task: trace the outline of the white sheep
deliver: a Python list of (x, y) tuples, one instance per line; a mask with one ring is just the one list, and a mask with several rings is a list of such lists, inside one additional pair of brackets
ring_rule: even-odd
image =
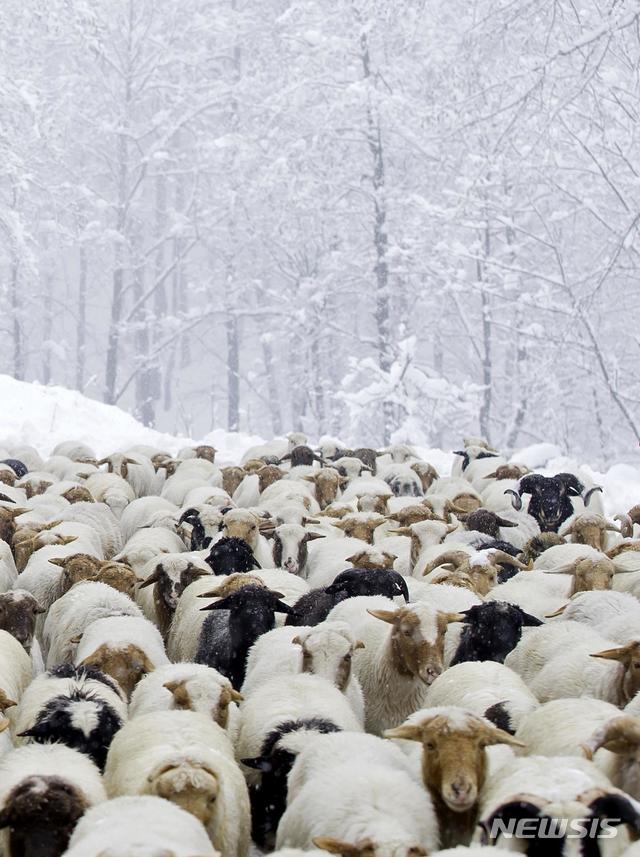
[(90, 624), (84, 632), (76, 650), (74, 661), (75, 665), (95, 666), (116, 680), (128, 697), (141, 677), (155, 668), (169, 662), (164, 647), (161, 635), (156, 627), (146, 619), (134, 616), (117, 616), (98, 619)]
[(203, 825), (191, 814), (165, 799), (153, 796), (132, 796), (128, 795), (104, 802), (90, 809), (80, 820), (74, 830), (64, 857), (161, 857), (171, 855), (175, 857), (220, 857), (211, 842)]
[[(308, 549), (308, 556), (305, 576), (310, 588), (315, 588), (327, 586), (332, 583), (336, 576), (346, 569), (352, 566), (351, 558), (364, 552), (376, 555), (380, 551), (361, 539), (337, 536), (310, 542)], [(380, 565), (384, 566), (384, 558), (380, 557)]]
[(95, 581), (81, 581), (76, 584), (52, 605), (44, 624), (43, 639), (46, 655), (46, 665), (48, 669), (63, 663), (72, 663), (79, 640), (89, 625), (95, 620), (115, 616), (133, 616), (142, 617), (142, 611), (128, 596), (103, 583)]
[(135, 499), (135, 494), (132, 488), (126, 480), (114, 473), (97, 472), (89, 477), (85, 484), (96, 502), (104, 502), (113, 512), (117, 518), (121, 517), (124, 508)]
[(216, 670), (205, 665), (189, 663), (176, 663), (159, 667), (140, 680), (133, 692), (129, 707), (129, 716), (133, 718), (156, 711), (184, 708), (209, 716), (228, 733), (231, 743), (235, 743), (240, 724), (240, 713), (238, 704), (243, 698), (232, 686), (230, 681)]
[[(347, 762), (318, 773), (304, 785), (288, 806), (279, 824), (276, 843), (277, 848), (310, 848), (314, 845), (327, 849), (334, 853), (356, 853), (368, 843), (368, 853), (378, 857), (414, 857), (435, 851), (439, 838), (435, 812), (422, 786), (404, 771), (379, 763), (374, 759), (359, 759), (357, 763)], [(393, 807), (389, 802), (392, 794)]]
[(170, 800), (190, 812), (203, 823), (215, 848), (225, 857), (246, 857), (249, 845), (250, 825), (250, 812), (248, 792), (243, 776), (233, 758), (231, 745), (224, 730), (204, 715), (191, 711), (158, 711), (131, 719), (116, 735), (110, 747), (104, 777), (108, 796), (153, 794)]
[(31, 682), (33, 674), (32, 660), (23, 647), (8, 631), (0, 630), (0, 710), (3, 714), (6, 708), (19, 702), (24, 692)]
[(304, 719), (324, 719), (345, 731), (362, 732), (362, 727), (351, 706), (342, 693), (326, 679), (319, 676), (304, 673), (293, 675), (285, 675), (265, 682), (256, 687), (241, 705), (241, 724), (236, 747), (236, 754), (239, 759), (254, 758), (260, 756), (265, 736), (285, 722)]
[(59, 517), (65, 521), (74, 521), (88, 525), (98, 534), (102, 548), (102, 559), (112, 559), (122, 549), (122, 537), (118, 520), (108, 506), (103, 503), (80, 502), (69, 505)]
[(398, 607), (391, 600), (381, 596), (350, 598), (338, 604), (328, 616), (329, 620), (347, 621), (355, 635), (365, 646), (354, 654), (354, 667), (365, 697), (365, 722), (367, 731), (378, 734), (404, 720), (409, 714), (422, 706), (427, 686), (443, 671), (444, 635), (448, 621), (459, 620), (460, 615), (441, 612), (429, 604), (421, 602)]
[(454, 665), (441, 674), (427, 690), (424, 705), (430, 707), (455, 705), (468, 710), (479, 716), (483, 716), (505, 731), (514, 732), (525, 716), (538, 707), (538, 701), (518, 675), (512, 670), (502, 664), (489, 661), (470, 661)]
[(149, 561), (158, 558), (163, 554), (183, 553), (186, 549), (184, 543), (177, 534), (163, 527), (146, 527), (135, 532), (127, 541), (115, 559), (130, 565), (141, 580), (145, 580), (143, 570)]
[(243, 696), (249, 697), (254, 689), (270, 679), (287, 674), (310, 673), (324, 677), (344, 693), (360, 722), (364, 723), (364, 701), (360, 685), (352, 670), (352, 655), (360, 645), (347, 623), (326, 621), (315, 627), (287, 627), (276, 628), (260, 637), (249, 651), (245, 680), (242, 689)]
[(140, 529), (150, 527), (163, 527), (174, 532), (179, 518), (179, 506), (161, 497), (151, 496), (136, 499), (125, 508), (120, 519), (120, 526), (122, 534), (122, 538), (125, 543)]

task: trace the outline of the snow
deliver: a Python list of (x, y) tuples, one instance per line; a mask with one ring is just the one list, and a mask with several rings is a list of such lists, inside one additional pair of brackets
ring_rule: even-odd
[(237, 462), (247, 448), (263, 441), (259, 437), (217, 429), (198, 439), (166, 434), (144, 426), (132, 416), (119, 408), (89, 398), (76, 391), (57, 386), (47, 386), (19, 381), (0, 373), (0, 400), (3, 406), (0, 415), (0, 448), (31, 444), (43, 455), (49, 455), (60, 441), (81, 441), (91, 447), (99, 457), (138, 444), (152, 445), (175, 455), (181, 447), (198, 443), (211, 444), (218, 450), (217, 460), (222, 464)]

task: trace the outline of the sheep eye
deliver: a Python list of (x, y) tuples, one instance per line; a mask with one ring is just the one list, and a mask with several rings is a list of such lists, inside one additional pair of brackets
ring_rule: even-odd
[(352, 659), (352, 655), (353, 654), (349, 653), (344, 656), (344, 660), (347, 661), (351, 661)]
[(430, 751), (434, 751), (436, 748), (436, 746), (434, 742), (428, 742), (424, 745), (426, 749)]

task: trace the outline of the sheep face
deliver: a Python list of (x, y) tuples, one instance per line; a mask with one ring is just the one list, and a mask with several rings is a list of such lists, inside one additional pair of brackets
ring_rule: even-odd
[[(571, 497), (581, 496), (585, 486), (572, 474), (562, 473), (552, 477), (545, 477), (538, 474), (530, 474), (520, 480), (518, 492), (506, 492), (514, 494), (514, 506), (519, 510), (522, 506), (521, 494), (526, 493), (531, 495), (528, 511), (537, 521), (542, 532), (557, 532), (562, 523), (573, 514), (573, 507)], [(585, 505), (589, 495), (585, 495)]]
[(423, 493), (427, 491), (433, 483), (435, 481), (439, 478), (437, 472), (433, 466), (424, 462), (415, 462), (410, 465), (411, 469), (417, 474), (421, 482)]
[(328, 467), (323, 469), (317, 473), (303, 476), (303, 479), (314, 484), (316, 497), (321, 509), (324, 510), (334, 502), (337, 498), (339, 490), (348, 483), (347, 477), (340, 474), (336, 469)]
[(71, 588), (75, 584), (83, 580), (96, 580), (101, 567), (101, 561), (92, 555), (80, 553), (65, 557), (59, 558), (53, 558), (49, 560), (50, 563), (63, 569), (60, 581), (61, 590), (63, 594)]
[(565, 544), (565, 539), (556, 533), (552, 532), (545, 532), (533, 537), (526, 543), (521, 555), (521, 560), (526, 563), (533, 561), (539, 557), (546, 550), (553, 546), (561, 544)]
[(11, 545), (16, 529), (16, 524), (14, 519), (18, 516), (25, 513), (30, 510), (19, 507), (7, 508), (3, 506), (0, 510), (0, 538)]
[(637, 762), (640, 746), (640, 718), (634, 716), (621, 714), (623, 715), (615, 717), (596, 730), (587, 743), (582, 747), (588, 758), (592, 759), (596, 752), (601, 748), (619, 755), (628, 757)]
[(153, 670), (154, 666), (144, 651), (135, 645), (130, 644), (122, 648), (112, 648), (107, 644), (102, 644), (98, 649), (82, 661), (80, 666), (92, 666), (114, 679), (120, 686), (128, 699), (139, 680), (145, 675)]
[(236, 691), (227, 680), (225, 684), (213, 688), (205, 687), (196, 680), (187, 679), (180, 681), (169, 681), (163, 685), (173, 696), (173, 707), (177, 709), (190, 710), (210, 716), (221, 728), (226, 729), (228, 725), (230, 704), (239, 702), (243, 700), (242, 694)]
[(298, 636), (292, 640), (292, 644), (301, 646), (302, 652), (302, 672), (312, 673), (324, 677), (343, 693), (347, 687), (351, 677), (353, 652), (365, 645), (360, 641), (356, 641), (347, 627), (343, 629), (332, 629), (325, 626)]
[(388, 496), (380, 494), (363, 494), (357, 498), (357, 507), (359, 512), (367, 512), (379, 515), (386, 516), (388, 511)]
[(588, 514), (580, 516), (574, 520), (570, 527), (562, 530), (562, 535), (571, 535), (574, 543), (589, 545), (595, 549), (601, 551), (605, 550), (606, 535), (607, 531), (619, 532), (618, 528), (610, 524), (602, 515)]
[(257, 471), (259, 486), (259, 492), (261, 493), (268, 487), (281, 479), (285, 475), (284, 471), (275, 465), (265, 465)]
[(73, 785), (60, 777), (35, 775), (26, 778), (9, 793), (0, 814), (0, 827), (9, 827), (10, 854), (17, 855), (47, 857), (57, 857), (65, 851), (76, 823), (88, 807), (86, 799)]
[(332, 525), (343, 531), (346, 537), (359, 539), (373, 545), (373, 535), (376, 528), (386, 522), (386, 518), (381, 515), (362, 513), (360, 514), (348, 515)]
[(195, 766), (186, 762), (180, 765), (167, 765), (152, 773), (149, 777), (149, 793), (166, 799), (193, 815), (206, 826), (212, 821), (219, 789), (215, 773), (201, 766)]
[(221, 469), (223, 490), (230, 496), (232, 496), (247, 474), (244, 468), (237, 466), (228, 466)]
[(229, 575), (235, 573), (248, 572), (259, 566), (248, 543), (243, 539), (235, 537), (224, 537), (214, 544), (204, 561), (211, 569), (214, 575)]
[(384, 737), (409, 739), (421, 742), (423, 747), (422, 768), (423, 780), (436, 805), (444, 803), (454, 813), (468, 812), (476, 803), (479, 791), (485, 783), (487, 770), (486, 747), (498, 744), (505, 744), (516, 747), (525, 746), (508, 733), (461, 709), (440, 710), (435, 709), (432, 715), (425, 711), (425, 717), (418, 722), (407, 723), (386, 732)]
[(225, 537), (242, 539), (249, 544), (252, 550), (255, 550), (258, 544), (259, 532), (258, 520), (256, 516), (251, 513), (240, 510), (232, 510), (225, 515), (223, 521), (223, 528)]
[(28, 654), (30, 653), (36, 626), (37, 616), (45, 611), (31, 594), (23, 590), (17, 590), (0, 594), (0, 629), (5, 630), (18, 640)]
[(390, 640), (393, 666), (399, 675), (412, 679), (417, 677), (428, 686), (443, 672), (444, 635), (448, 622), (460, 620), (460, 614), (452, 614), (433, 612), (421, 618), (414, 608), (403, 607), (396, 610), (367, 610), (369, 614), (392, 625)]
[(308, 532), (302, 526), (294, 524), (283, 524), (275, 528), (273, 542), (273, 555), (274, 565), (296, 575), (300, 574), (307, 561), (308, 553), (308, 543), (319, 538), (324, 538), (323, 534)]
[(457, 651), (450, 666), (467, 661), (484, 661), (489, 660), (501, 663), (520, 640), (523, 627), (539, 626), (543, 623), (537, 618), (526, 613), (517, 605), (495, 601), (473, 606), (464, 612), (464, 626)]
[(619, 662), (622, 668), (619, 672), (617, 692), (619, 705), (624, 705), (632, 699), (640, 689), (640, 641), (633, 641), (623, 646), (591, 654), (592, 657)]
[(574, 565), (573, 578), (573, 585), (570, 595), (585, 591), (604, 590), (611, 590), (615, 569), (611, 560), (603, 558), (596, 561), (589, 559), (578, 560)]
[(204, 459), (214, 463), (217, 449), (212, 446), (208, 445), (199, 445), (193, 448), (197, 459), (198, 458)]

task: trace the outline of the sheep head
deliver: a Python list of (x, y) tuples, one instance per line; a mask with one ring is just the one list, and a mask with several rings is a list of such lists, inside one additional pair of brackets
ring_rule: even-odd
[(375, 529), (386, 522), (386, 518), (382, 515), (367, 513), (354, 513), (343, 518), (335, 522), (333, 526), (343, 531), (346, 537), (359, 539), (373, 545), (373, 536)]
[(219, 789), (218, 781), (215, 772), (204, 766), (185, 761), (177, 764), (168, 763), (161, 766), (151, 773), (148, 778), (148, 793), (165, 798), (197, 818), (206, 826), (212, 821)]
[(65, 498), (70, 504), (74, 504), (78, 502), (95, 502), (93, 497), (87, 488), (80, 485), (76, 485), (63, 492), (61, 496)]
[(614, 525), (609, 523), (604, 516), (597, 514), (584, 514), (575, 518), (569, 525), (562, 528), (559, 534), (563, 536), (571, 535), (573, 542), (590, 546), (599, 551), (603, 551), (605, 547), (606, 535), (607, 531), (612, 531), (618, 533), (621, 531)]
[(351, 677), (353, 655), (355, 651), (364, 647), (364, 643), (355, 639), (350, 629), (346, 624), (340, 623), (342, 627), (331, 627), (332, 623), (325, 623), (321, 626), (304, 632), (293, 638), (292, 644), (300, 646), (302, 651), (302, 671), (324, 677), (334, 685), (343, 693), (347, 687)]
[(423, 747), (422, 768), (423, 780), (437, 807), (442, 801), (453, 813), (466, 812), (476, 804), (479, 792), (485, 782), (487, 771), (486, 747), (498, 744), (521, 748), (525, 746), (504, 730), (499, 729), (489, 722), (462, 709), (436, 709), (415, 714), (405, 724), (384, 733), (387, 738), (419, 741)]
[(240, 485), (247, 473), (243, 467), (235, 466), (228, 466), (221, 469), (222, 477), (222, 486), (224, 491), (231, 497)]
[(587, 758), (591, 760), (597, 751), (601, 748), (616, 754), (629, 757), (637, 761), (640, 753), (640, 718), (624, 714), (610, 720), (597, 730), (594, 733), (582, 748)]
[(79, 581), (86, 580), (97, 580), (103, 562), (90, 554), (79, 553), (64, 557), (58, 557), (49, 559), (50, 563), (63, 569), (60, 581), (61, 594), (63, 594)]
[(624, 705), (631, 700), (640, 689), (640, 641), (634, 640), (622, 646), (591, 654), (592, 657), (615, 661), (621, 666), (618, 676), (618, 683), (617, 692), (619, 705)]
[(95, 667), (115, 680), (120, 685), (128, 700), (140, 679), (148, 673), (154, 670), (154, 665), (144, 651), (134, 644), (113, 648), (107, 644), (103, 644), (81, 662), (79, 666), (90, 666)]
[(392, 569), (397, 556), (386, 551), (379, 552), (371, 550), (371, 551), (364, 550), (348, 557), (345, 561), (351, 563), (354, 568), (373, 569), (383, 568), (384, 569)]
[(37, 616), (46, 611), (40, 606), (32, 594), (25, 590), (11, 590), (0, 595), (0, 629), (5, 630), (17, 639), (27, 653), (30, 653), (36, 626)]
[(573, 575), (573, 582), (569, 596), (585, 591), (606, 590), (611, 590), (615, 569), (614, 563), (607, 557), (603, 555), (601, 558), (595, 559), (584, 557), (578, 558), (568, 565), (564, 565), (552, 570), (546, 568), (543, 572), (549, 574), (564, 573)]
[(413, 605), (390, 610), (382, 609), (367, 609), (370, 615), (391, 625), (390, 640), (392, 664), (397, 673), (408, 678), (418, 678), (428, 686), (443, 672), (444, 639), (447, 623), (461, 620), (461, 614), (434, 611), (428, 618), (423, 621)]
[(162, 686), (170, 692), (173, 698), (173, 707), (177, 709), (190, 710), (212, 716), (214, 721), (225, 730), (228, 725), (229, 707), (232, 702), (237, 703), (243, 700), (242, 694), (235, 690), (227, 679), (223, 679), (219, 685), (209, 693), (204, 694), (199, 683), (188, 678), (182, 680), (168, 681)]
[[(375, 842), (369, 838), (362, 839), (352, 843), (332, 837), (322, 836), (318, 836), (313, 838), (312, 842), (317, 848), (342, 857), (375, 857), (377, 846)], [(427, 851), (423, 846), (416, 842), (412, 845), (403, 846), (404, 857), (426, 857)], [(400, 857), (400, 852), (394, 849), (394, 853), (398, 853)]]
[(138, 579), (132, 568), (127, 564), (123, 562), (109, 560), (101, 562), (96, 580), (110, 586), (120, 592), (134, 599)]

